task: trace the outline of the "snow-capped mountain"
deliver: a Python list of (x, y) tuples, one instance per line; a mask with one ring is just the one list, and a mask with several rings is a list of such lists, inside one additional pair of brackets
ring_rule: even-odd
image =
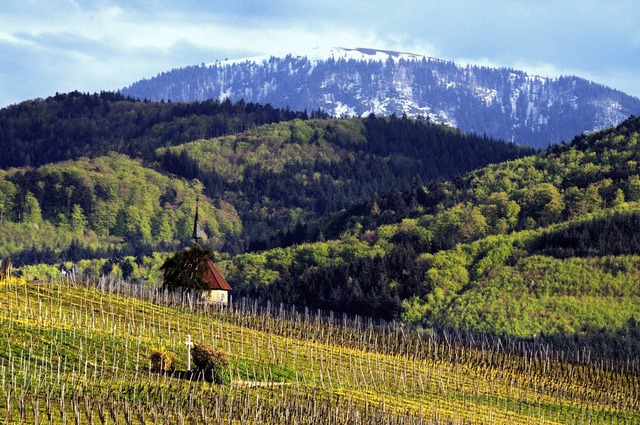
[(125, 95), (152, 100), (191, 101), (213, 99), (253, 102), (310, 111), (321, 109), (335, 116), (360, 116), (372, 113), (387, 115), (391, 114), (429, 117), (432, 121), (446, 123), (462, 130), (538, 147), (561, 141), (568, 141), (577, 134), (614, 125), (631, 115), (640, 113), (640, 99), (578, 77), (546, 78), (507, 68), (498, 69), (468, 65), (463, 67), (452, 62), (408, 53), (359, 48), (355, 49), (334, 48), (324, 51), (319, 49), (306, 56), (263, 57), (238, 60), (228, 60), (177, 69), (135, 83), (120, 91)]

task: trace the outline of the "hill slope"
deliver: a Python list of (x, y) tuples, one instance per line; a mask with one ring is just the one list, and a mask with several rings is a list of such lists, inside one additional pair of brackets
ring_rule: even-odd
[[(85, 158), (32, 168), (16, 168), (0, 172), (0, 228), (3, 236), (0, 240), (0, 259), (12, 255), (16, 264), (55, 263), (99, 257), (109, 257), (113, 260), (124, 255), (148, 254), (153, 250), (171, 249), (188, 240), (191, 234), (196, 198), (202, 190), (200, 182), (190, 182), (161, 174), (122, 154), (111, 153), (110, 155), (91, 159)], [(225, 244), (224, 240), (240, 233), (241, 223), (233, 206), (223, 201), (218, 201), (215, 206), (205, 197), (200, 208), (201, 225), (208, 235), (208, 244), (219, 247)]]
[[(539, 154), (485, 167), (454, 180), (433, 182), (406, 193), (383, 197), (309, 225), (301, 233), (328, 235), (329, 240), (239, 256), (227, 265), (227, 272), (239, 291), (283, 301), (387, 317), (401, 314), (405, 320), (439, 328), (463, 329), (521, 337), (547, 336), (570, 343), (575, 338), (593, 339), (594, 349), (603, 349), (611, 355), (640, 352), (637, 342), (640, 296), (633, 282), (640, 280), (640, 246), (637, 227), (640, 215), (639, 118), (631, 118), (617, 127), (575, 139), (571, 145), (557, 147)], [(384, 219), (392, 211), (403, 211), (403, 220), (391, 224)]]
[(436, 122), (444, 122), (467, 133), (486, 134), (492, 137), (541, 148), (571, 138), (582, 132), (602, 129), (620, 122), (630, 115), (640, 113), (640, 100), (623, 93), (577, 77), (543, 78), (512, 69), (496, 69), (474, 66), (460, 66), (450, 62), (414, 55), (368, 49), (336, 49), (320, 59), (292, 55), (254, 60), (217, 62), (213, 64), (176, 69), (132, 84), (121, 90), (123, 94), (143, 99), (181, 101), (231, 98), (302, 110), (324, 110), (334, 116), (350, 115), (365, 116), (371, 113), (389, 115), (393, 113), (427, 117)]
[[(76, 260), (83, 256), (113, 256), (149, 254), (151, 249), (169, 249), (191, 237), (188, 221), (192, 220), (196, 193), (203, 193), (207, 216), (203, 225), (212, 247), (229, 252), (241, 252), (254, 241), (263, 241), (279, 231), (335, 211), (379, 193), (408, 188), (416, 177), (427, 179), (452, 176), (483, 165), (528, 154), (533, 151), (485, 138), (464, 135), (450, 128), (408, 118), (327, 119), (299, 119), (252, 128), (257, 122), (299, 116), (266, 106), (212, 102), (180, 105), (134, 101), (102, 95), (69, 94), (0, 111), (11, 137), (0, 142), (9, 151), (21, 149), (21, 140), (30, 140), (20, 157), (2, 157), (8, 165), (30, 156), (36, 162), (72, 157), (66, 162), (0, 171), (0, 227), (13, 237), (0, 241), (0, 256), (12, 255), (19, 264)], [(249, 127), (243, 132), (179, 144), (217, 128), (213, 123), (220, 118), (228, 122), (219, 131)], [(113, 150), (127, 152), (143, 158), (134, 160), (125, 154), (105, 153)], [(117, 126), (118, 119), (133, 119), (124, 129)], [(44, 122), (39, 131), (30, 125)]]
[[(125, 289), (143, 296), (139, 288), (104, 284), (99, 287), (83, 287), (64, 282), (4, 283), (0, 283), (0, 390), (0, 419), (6, 423), (250, 423), (355, 423), (424, 424), (425, 420), (439, 423), (580, 424), (587, 418), (593, 423), (634, 423), (638, 422), (638, 362), (593, 361), (578, 352), (559, 352), (548, 348), (486, 340), (476, 343), (449, 337), (445, 339), (390, 328), (383, 332), (346, 319), (342, 327), (319, 317), (304, 318), (281, 311), (257, 315), (252, 307), (244, 309), (201, 309), (187, 304), (170, 306), (116, 294)], [(185, 373), (187, 334), (196, 342), (227, 352), (232, 385), (219, 386), (200, 381), (198, 374)], [(172, 369), (167, 374), (150, 369), (149, 354), (159, 349), (178, 355)]]
[[(21, 264), (104, 257), (83, 266), (97, 276), (104, 273), (124, 277), (162, 261), (152, 250), (174, 249), (188, 238), (196, 195), (203, 193), (203, 225), (210, 238), (208, 244), (228, 252), (217, 259), (239, 297), (246, 294), (282, 302), (403, 320), (438, 328), (464, 329), (524, 338), (544, 336), (568, 344), (581, 339), (612, 357), (638, 352), (638, 292), (630, 283), (638, 280), (639, 243), (634, 235), (640, 210), (639, 119), (633, 117), (614, 128), (578, 137), (569, 145), (559, 145), (538, 154), (517, 158), (533, 151), (469, 135), (423, 120), (372, 116), (366, 118), (294, 120), (258, 127), (242, 133), (160, 148), (147, 153), (150, 164), (118, 154), (48, 165), (0, 170), (0, 256), (14, 255)], [(250, 242), (253, 249), (274, 248), (238, 255)], [(463, 175), (453, 176), (481, 165), (504, 160)], [(158, 271), (135, 276), (155, 279)]]
[(101, 156), (113, 151), (152, 161), (154, 150), (160, 147), (175, 145), (202, 138), (208, 138), (244, 131), (259, 125), (305, 117), (306, 115), (267, 106), (242, 102), (237, 103), (212, 101), (187, 103), (141, 102), (110, 92), (87, 94), (73, 92), (27, 102), (0, 109), (0, 168), (28, 166), (36, 166), (84, 156), (90, 157)]
[(209, 198), (225, 200), (235, 206), (243, 220), (245, 241), (269, 240), (276, 231), (289, 228), (379, 194), (409, 189), (416, 178), (426, 180), (451, 177), (487, 164), (527, 155), (534, 151), (489, 139), (466, 135), (447, 127), (405, 118), (369, 118), (363, 119), (299, 120), (265, 126), (237, 135), (194, 142), (157, 151), (163, 170), (189, 179), (196, 178), (204, 183), (204, 192)]

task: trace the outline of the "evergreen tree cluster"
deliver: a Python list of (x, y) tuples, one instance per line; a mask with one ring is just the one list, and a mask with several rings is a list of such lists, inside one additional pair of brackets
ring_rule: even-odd
[(113, 151), (148, 160), (153, 160), (155, 150), (159, 147), (175, 145), (203, 138), (209, 138), (244, 131), (268, 123), (307, 118), (307, 114), (254, 103), (209, 100), (200, 102), (181, 103), (140, 101), (117, 93), (105, 92), (91, 94), (76, 92), (55, 95), (49, 98), (23, 102), (0, 110), (0, 168), (36, 166), (84, 156), (95, 157)]
[[(411, 179), (454, 175), (485, 164), (529, 154), (531, 150), (484, 138), (464, 135), (446, 127), (404, 117), (349, 119), (308, 118), (305, 114), (258, 105), (215, 101), (187, 104), (140, 102), (109, 93), (89, 95), (75, 92), (39, 101), (26, 102), (0, 111), (1, 131), (12, 136), (1, 141), (4, 152), (18, 150), (26, 157), (0, 156), (3, 165), (27, 165), (26, 155), (45, 165), (0, 170), (0, 225), (12, 236), (0, 242), (0, 255), (14, 255), (21, 263), (50, 262), (58, 255), (62, 261), (96, 257), (103, 254), (135, 256), (180, 245), (188, 238), (194, 192), (203, 192), (208, 201), (205, 231), (213, 248), (234, 253), (267, 245), (280, 229), (292, 229), (379, 193), (394, 192), (410, 187)], [(404, 212), (400, 210), (388, 220), (399, 220)], [(22, 140), (29, 140), (26, 149), (20, 149)], [(56, 158), (76, 158), (55, 163)], [(224, 127), (215, 124), (224, 117)], [(209, 133), (221, 136), (206, 138)], [(266, 120), (269, 124), (255, 126)]]
[[(179, 246), (189, 240), (195, 207), (195, 200), (201, 190), (201, 182), (187, 181), (163, 175), (122, 154), (112, 153), (106, 156), (91, 159), (85, 158), (32, 168), (16, 168), (0, 172), (0, 227), (4, 236), (0, 241), (0, 257), (13, 256), (17, 264), (52, 263), (64, 261), (77, 261), (84, 258), (135, 256), (148, 255), (155, 250), (161, 251)], [(220, 249), (230, 240), (237, 238), (241, 224), (233, 206), (223, 201), (214, 205), (207, 199), (200, 211), (202, 225), (210, 245)]]

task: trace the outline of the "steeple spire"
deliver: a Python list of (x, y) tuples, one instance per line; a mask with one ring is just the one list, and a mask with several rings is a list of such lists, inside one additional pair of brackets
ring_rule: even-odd
[(200, 228), (198, 220), (198, 218), (199, 196), (196, 199), (196, 208), (194, 220), (194, 224), (192, 238), (196, 244), (198, 243), (200, 231)]

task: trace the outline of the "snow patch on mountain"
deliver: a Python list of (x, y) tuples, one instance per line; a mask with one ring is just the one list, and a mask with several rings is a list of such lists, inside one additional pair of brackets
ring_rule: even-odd
[(312, 111), (321, 109), (335, 116), (397, 115), (420, 116), (456, 127), (462, 130), (540, 147), (571, 138), (581, 132), (595, 130), (619, 123), (630, 115), (640, 114), (640, 99), (576, 77), (545, 78), (506, 68), (494, 69), (469, 65), (461, 66), (451, 62), (416, 54), (377, 49), (333, 47), (312, 49), (304, 54), (290, 54), (283, 57), (265, 56), (217, 61), (206, 65), (174, 70), (133, 84), (122, 90), (122, 94), (154, 100), (191, 101), (212, 99), (267, 103), (280, 107)]
[[(303, 54), (294, 54), (286, 55), (296, 59), (306, 59), (310, 61), (312, 65), (308, 72), (312, 72), (314, 64), (320, 61), (325, 61), (329, 59), (384, 62), (390, 60), (397, 62), (401, 60), (408, 61), (416, 61), (430, 59), (437, 60), (437, 59), (406, 52), (397, 52), (389, 50), (382, 50), (366, 48), (326, 47), (316, 47)], [(223, 66), (223, 67), (250, 63), (259, 64), (268, 63), (275, 56), (265, 55), (221, 60), (205, 64), (209, 67), (214, 66)]]

